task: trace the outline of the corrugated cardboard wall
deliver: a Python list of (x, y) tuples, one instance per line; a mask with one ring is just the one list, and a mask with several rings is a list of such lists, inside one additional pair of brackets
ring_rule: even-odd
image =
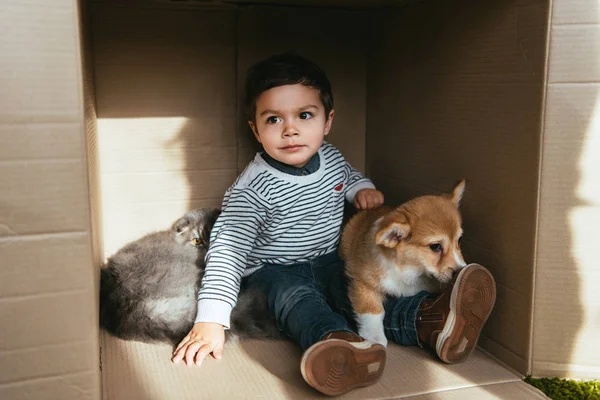
[(600, 214), (600, 4), (596, 0), (554, 0), (551, 21), (547, 93), (545, 109), (543, 153), (541, 175), (540, 213), (533, 333), (533, 374), (544, 376), (571, 376), (597, 379), (600, 375), (600, 291), (600, 273), (598, 261)]
[(3, 3), (0, 15), (0, 26), (6, 27), (0, 39), (0, 180), (0, 399), (16, 399), (25, 396), (29, 399), (97, 399), (99, 395), (97, 310), (91, 249), (89, 202), (85, 149), (82, 83), (77, 2), (70, 0), (49, 3), (41, 0)]
[(464, 220), (464, 251), (467, 262), (478, 262), (488, 267), (496, 278), (498, 290), (497, 304), (479, 343), (495, 356), (523, 373), (528, 372), (538, 181), (538, 158), (540, 142), (540, 113), (544, 83), (547, 6), (545, 1), (503, 1), (481, 2), (465, 0), (456, 2), (426, 2), (391, 12), (376, 12), (371, 20), (374, 29), (371, 42), (373, 49), (368, 63), (367, 169), (377, 185), (385, 192), (389, 202), (400, 203), (413, 196), (448, 190), (462, 177), (467, 178), (466, 192), (462, 204)]
[[(86, 154), (88, 165), (88, 182), (90, 201), (90, 205), (92, 248), (93, 264), (99, 268), (102, 260), (103, 236), (101, 201), (101, 192), (99, 172), (99, 161), (98, 136), (96, 106), (95, 79), (93, 62), (92, 45), (91, 16), (90, 3), (86, 1), (79, 1), (80, 13), (80, 46), (83, 75), (83, 94), (84, 118), (86, 141)], [(99, 273), (94, 276), (99, 280)], [(96, 287), (99, 291), (99, 281)]]
[(225, 190), (233, 181), (237, 173), (236, 157), (235, 15), (224, 11), (200, 11), (191, 9), (127, 7), (95, 3), (92, 10), (94, 63), (97, 100), (99, 160), (102, 196), (104, 253), (110, 255), (127, 242), (153, 230), (166, 228), (187, 210), (198, 207), (219, 207)]
[[(240, 14), (218, 11), (113, 8), (95, 2), (92, 32), (101, 137), (98, 141), (103, 201), (114, 213), (105, 214), (107, 253), (147, 230), (164, 226), (190, 207), (219, 204), (223, 193), (252, 149), (237, 101), (244, 68), (271, 48), (267, 39), (289, 43), (277, 34), (281, 28), (294, 38), (290, 47), (317, 59), (333, 78), (338, 114), (330, 140), (342, 148), (349, 160), (360, 169), (364, 168), (365, 120), (369, 130), (366, 156), (369, 173), (392, 202), (418, 194), (449, 188), (461, 175), (470, 179), (464, 203), (467, 259), (489, 265), (499, 282), (499, 303), (482, 339), (484, 347), (522, 372), (527, 368), (531, 301), (539, 136), (539, 112), (544, 75), (545, 2), (532, 0), (488, 3), (485, 7), (469, 0), (447, 5), (434, 1), (393, 12), (376, 12), (371, 22), (375, 30), (372, 53), (365, 54), (365, 41), (357, 41), (365, 28), (357, 13), (302, 10), (294, 27), (292, 10), (271, 10), (262, 14), (288, 21), (277, 29), (257, 28), (253, 8)], [(90, 217), (90, 197), (96, 197), (93, 167), (88, 178), (83, 132), (88, 131), (89, 157), (94, 153), (94, 113), (89, 75), (82, 76), (76, 1), (67, 0), (49, 5), (40, 0), (4, 4), (0, 25), (12, 27), (0, 40), (0, 72), (2, 92), (0, 112), (0, 316), (0, 398), (17, 398), (24, 392), (32, 398), (98, 398), (96, 308), (90, 225), (98, 233), (100, 224)], [(598, 375), (598, 274), (594, 269), (600, 199), (597, 160), (600, 32), (598, 5), (594, 0), (554, 1), (544, 134), (533, 343), (534, 374)], [(301, 22), (308, 18), (324, 24), (306, 43)]]
[[(275, 52), (296, 51), (319, 62), (329, 75), (335, 92), (335, 107), (338, 113), (328, 140), (338, 145), (356, 168), (364, 169), (366, 108), (365, 20), (359, 12), (256, 7), (237, 11), (196, 9), (187, 7), (150, 5), (119, 6), (114, 4), (94, 3), (92, 15), (93, 27), (93, 53), (97, 99), (99, 160), (103, 216), (104, 256), (110, 255), (127, 242), (155, 229), (163, 229), (186, 211), (198, 207), (219, 207), (224, 193), (258, 148), (249, 130), (240, 104), (246, 69), (254, 62)], [(307, 24), (313, 24), (320, 29), (306, 30)]]

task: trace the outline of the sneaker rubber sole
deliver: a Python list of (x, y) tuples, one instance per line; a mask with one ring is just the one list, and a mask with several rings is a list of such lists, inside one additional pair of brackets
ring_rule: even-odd
[(443, 330), (438, 337), (436, 344), (436, 351), (440, 359), (447, 363), (458, 363), (468, 357), (476, 346), (478, 338), (485, 323), (489, 317), (494, 306), (496, 297), (496, 288), (494, 279), (490, 272), (479, 264), (470, 264), (461, 270), (456, 280), (451, 294), (449, 315)]
[(304, 352), (301, 363), (301, 372), (304, 379), (308, 384), (320, 392), (330, 396), (337, 396), (356, 388), (368, 386), (376, 383), (382, 376), (386, 361), (386, 350), (384, 346), (366, 341), (362, 342), (352, 342), (336, 339), (330, 339), (316, 343)]

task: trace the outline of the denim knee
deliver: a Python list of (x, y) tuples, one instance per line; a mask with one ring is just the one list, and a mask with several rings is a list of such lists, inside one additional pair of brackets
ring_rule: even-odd
[[(318, 304), (323, 304), (322, 295), (314, 287), (304, 284), (296, 286), (286, 287), (275, 291), (275, 295), (272, 301), (272, 309), (275, 315), (278, 326), (281, 329), (287, 325), (287, 320), (293, 310), (296, 315), (307, 313), (314, 314), (319, 312)], [(295, 310), (296, 307), (303, 307), (303, 310)], [(315, 303), (315, 298), (321, 300)], [(308, 299), (313, 301), (303, 302)]]

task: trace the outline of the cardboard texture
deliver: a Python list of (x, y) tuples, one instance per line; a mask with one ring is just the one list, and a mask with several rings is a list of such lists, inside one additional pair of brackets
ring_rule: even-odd
[(274, 52), (292, 50), (316, 60), (329, 74), (334, 88), (336, 119), (328, 140), (339, 147), (353, 165), (370, 176), (392, 205), (421, 194), (449, 190), (460, 177), (467, 177), (467, 189), (462, 204), (465, 231), (464, 258), (488, 266), (498, 282), (498, 302), (479, 342), (481, 348), (466, 363), (448, 367), (423, 350), (390, 345), (388, 370), (379, 384), (349, 394), (343, 398), (479, 399), (544, 398), (538, 391), (519, 381), (523, 374), (600, 378), (600, 303), (596, 251), (600, 243), (594, 228), (600, 224), (600, 170), (598, 163), (600, 128), (600, 7), (596, 0), (496, 0), (483, 3), (472, 0), (454, 2), (365, 0), (184, 2), (165, 0), (61, 0), (50, 5), (40, 0), (4, 3), (0, 21), (8, 34), (0, 36), (0, 388), (1, 399), (318, 398), (302, 381), (299, 372), (299, 350), (290, 343), (250, 342), (228, 343), (223, 361), (208, 360), (200, 370), (170, 364), (170, 347), (120, 341), (98, 330), (98, 269), (103, 259), (127, 242), (155, 229), (163, 229), (191, 207), (219, 207), (224, 192), (258, 148), (247, 127), (241, 99), (246, 67)]
[(509, 399), (548, 399), (545, 395), (536, 389), (528, 385), (524, 385), (521, 383), (502, 383), (470, 388), (444, 391), (423, 395), (407, 397), (403, 397), (403, 399), (410, 400), (465, 400), (494, 399), (500, 400)]
[(50, 5), (43, 1), (33, 1), (3, 3), (0, 21), (4, 33), (0, 38), (0, 85), (2, 91), (0, 113), (0, 263), (0, 399), (99, 398), (99, 349), (95, 283), (96, 270), (92, 264), (86, 153), (84, 149), (82, 80), (79, 44), (78, 13), (75, 2), (65, 1)]
[(236, 110), (234, 16), (231, 12), (155, 8), (123, 7), (93, 3), (92, 8), (93, 53), (98, 121), (99, 173), (102, 195), (104, 256), (110, 255), (125, 243), (153, 230), (165, 228), (189, 209), (199, 207), (219, 207), (224, 192), (237, 176), (235, 116)]
[(275, 0), (235, 0), (230, 3), (234, 3), (243, 5), (247, 4), (254, 5), (272, 5), (279, 6), (283, 5), (290, 6), (297, 6), (327, 8), (358, 8), (363, 9), (367, 7), (375, 7), (395, 5), (397, 6), (406, 5), (419, 0), (290, 0), (283, 2)]
[[(300, 399), (327, 398), (306, 385), (299, 372), (301, 352), (298, 347), (287, 341), (260, 341), (250, 340), (226, 344), (222, 361), (207, 359), (200, 369), (167, 363), (172, 350), (170, 346), (121, 341), (105, 333), (102, 340), (103, 398), (107, 400), (132, 399), (145, 399), (246, 398), (275, 398)], [(492, 398), (503, 390), (486, 391), (488, 387), (508, 383), (516, 385), (515, 391), (523, 394), (522, 398), (539, 398), (526, 389), (528, 385), (520, 381), (520, 376), (504, 368), (480, 351), (475, 352), (467, 363), (448, 366), (437, 361), (432, 355), (415, 348), (403, 347), (392, 344), (388, 351), (388, 362), (384, 376), (376, 385), (351, 392), (342, 397), (351, 399), (401, 398), (435, 392), (453, 391), (480, 386), (484, 389), (475, 392), (483, 399)], [(213, 384), (225, 380), (227, 384)]]
[[(89, 3), (83, 1), (80, 5), (80, 32), (80, 39), (81, 63), (83, 71), (83, 86), (85, 135), (86, 153), (88, 168), (88, 185), (90, 200), (90, 223), (92, 243), (92, 259), (95, 266), (100, 266), (103, 259), (102, 253), (103, 247), (103, 233), (100, 180), (98, 176), (99, 170), (98, 149), (98, 130), (96, 108), (97, 110), (95, 87), (94, 81), (95, 77), (92, 53), (90, 10)], [(99, 273), (95, 272), (95, 288), (99, 290)]]
[[(548, 9), (544, 2), (486, 2), (465, 2), (465, 7), (458, 8), (453, 4), (426, 2), (404, 9), (377, 12), (372, 17), (372, 50), (369, 56), (367, 162), (369, 174), (391, 202), (398, 204), (414, 196), (450, 190), (461, 177), (467, 178), (466, 191), (461, 204), (465, 230), (463, 250), (467, 262), (478, 262), (488, 267), (495, 277), (498, 290), (497, 306), (484, 330), (485, 348), (517, 370), (524, 371), (528, 368), (533, 275), (540, 131), (540, 113), (544, 81), (544, 52), (539, 49), (545, 42), (544, 19)], [(418, 46), (412, 38), (419, 35)]]
[(600, 375), (600, 342), (597, 337), (600, 330), (600, 276), (596, 254), (600, 244), (600, 238), (595, 229), (600, 221), (600, 164), (597, 159), (600, 152), (600, 10), (597, 1), (572, 1), (554, 1), (550, 30), (547, 88), (544, 121), (544, 139), (542, 149), (542, 158), (534, 313), (533, 324), (532, 373), (541, 376), (569, 376), (598, 379)]

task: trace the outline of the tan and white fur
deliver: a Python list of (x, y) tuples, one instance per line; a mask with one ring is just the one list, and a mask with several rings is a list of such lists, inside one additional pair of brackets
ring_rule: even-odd
[(383, 302), (386, 295), (395, 297), (415, 295), (423, 290), (434, 292), (440, 291), (443, 285), (451, 280), (455, 271), (466, 265), (461, 252), (459, 241), (462, 235), (462, 219), (458, 208), (464, 192), (465, 182), (463, 178), (452, 192), (436, 196), (432, 195), (417, 197), (397, 207), (384, 206), (373, 209), (361, 211), (352, 217), (344, 229), (340, 246), (340, 254), (346, 265), (346, 273), (349, 278), (349, 296), (356, 318), (359, 335), (372, 342), (387, 345), (383, 324), (384, 313)]

